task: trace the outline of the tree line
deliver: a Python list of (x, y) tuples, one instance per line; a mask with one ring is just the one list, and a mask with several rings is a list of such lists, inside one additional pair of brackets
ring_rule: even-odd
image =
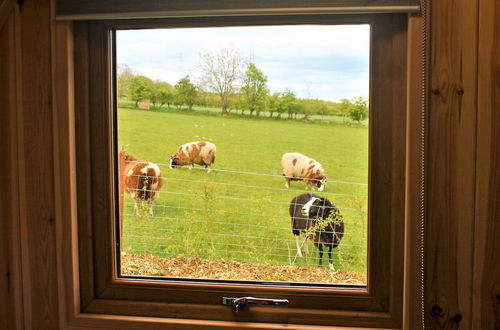
[(200, 56), (199, 68), (203, 74), (201, 81), (197, 84), (193, 83), (187, 74), (174, 85), (158, 80), (154, 81), (124, 64), (118, 65), (117, 76), (117, 93), (119, 98), (134, 101), (137, 108), (139, 101), (148, 99), (153, 109), (161, 109), (164, 105), (168, 110), (172, 106), (180, 110), (186, 108), (192, 110), (193, 106), (210, 107), (221, 107), (221, 116), (226, 116), (232, 111), (250, 115), (261, 116), (264, 112), (270, 117), (293, 119), (300, 115), (302, 120), (307, 120), (313, 115), (318, 115), (322, 117), (330, 115), (341, 116), (344, 120), (349, 119), (358, 123), (367, 118), (368, 110), (367, 101), (361, 96), (350, 99), (345, 98), (337, 102), (314, 99), (299, 99), (294, 92), (288, 89), (280, 92), (271, 93), (267, 85), (267, 76), (253, 63), (245, 62), (240, 54), (235, 49), (223, 49), (215, 53), (205, 53)]

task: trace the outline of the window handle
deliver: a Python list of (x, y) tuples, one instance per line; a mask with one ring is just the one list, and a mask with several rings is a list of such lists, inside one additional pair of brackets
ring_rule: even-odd
[(222, 302), (223, 305), (228, 305), (233, 306), (234, 310), (237, 312), (244, 309), (248, 308), (250, 304), (267, 305), (288, 305), (289, 301), (286, 299), (259, 298), (253, 297), (223, 297)]

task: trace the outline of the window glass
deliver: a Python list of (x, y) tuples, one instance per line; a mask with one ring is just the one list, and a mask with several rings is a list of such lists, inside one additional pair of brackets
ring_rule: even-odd
[(152, 30), (120, 30), (116, 32), (116, 76), (119, 197), (121, 223), (120, 256), (121, 274), (125, 276), (154, 276), (165, 278), (327, 284), (366, 284), (367, 258), (369, 43), (370, 25), (285, 25), (281, 26), (158, 29)]

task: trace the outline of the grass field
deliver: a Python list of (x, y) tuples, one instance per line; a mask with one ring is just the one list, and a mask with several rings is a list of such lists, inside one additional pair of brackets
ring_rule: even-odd
[[(201, 112), (151, 111), (120, 108), (118, 112), (119, 146), (128, 145), (128, 152), (140, 159), (158, 163), (165, 179), (161, 194), (154, 204), (154, 217), (134, 216), (133, 200), (127, 195), (125, 199), (124, 225), (122, 251), (166, 258), (173, 257), (197, 257), (207, 260), (221, 259), (254, 264), (311, 266), (316, 268), (318, 251), (309, 241), (309, 254), (303, 258), (295, 258), (295, 242), (288, 213), (289, 202), (295, 196), (306, 191), (303, 182), (293, 182), (290, 190), (285, 188), (280, 166), (281, 155), (285, 152), (300, 152), (319, 161), (323, 166), (329, 179), (323, 194), (339, 207), (344, 217), (345, 235), (339, 247), (334, 250), (334, 264), (337, 269), (365, 273), (367, 254), (366, 218), (368, 159), (368, 131), (365, 126), (351, 127), (334, 123), (326, 124), (241, 118), (236, 116), (225, 118), (205, 115)], [(207, 140), (217, 144), (217, 157), (211, 173), (207, 174), (201, 167), (168, 169), (169, 158), (181, 144), (198, 140)], [(327, 265), (326, 252), (323, 263)]]

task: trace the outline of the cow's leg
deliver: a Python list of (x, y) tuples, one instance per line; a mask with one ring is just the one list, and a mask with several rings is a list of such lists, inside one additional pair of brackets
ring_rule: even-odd
[(301, 257), (303, 256), (301, 250), (300, 244), (300, 240), (299, 235), (295, 235), (296, 243), (297, 252), (297, 256)]
[(307, 186), (313, 191), (317, 190), (315, 188), (315, 183), (313, 179), (313, 181), (309, 181), (309, 179), (306, 183)]
[(308, 180), (304, 179), (303, 181), (305, 184), (305, 190), (309, 190), (310, 186), (310, 184)]
[(286, 177), (285, 178), (285, 186), (286, 188), (290, 188), (290, 178)]
[(329, 247), (328, 255), (329, 261), (329, 267), (331, 270), (335, 270), (333, 263), (332, 256), (332, 254), (333, 244), (330, 244)]
[(214, 157), (211, 156), (211, 153), (210, 155), (205, 157), (202, 160), (203, 165), (204, 163), (206, 170), (207, 168), (207, 173), (210, 173), (211, 171), (211, 165), (213, 161)]
[(140, 204), (139, 206), (140, 201), (137, 199), (135, 199), (134, 208), (136, 217), (137, 216), (139, 216), (139, 212)]
[(322, 265), (323, 249), (322, 244), (320, 243), (316, 246), (318, 246), (319, 254), (319, 258), (318, 267), (320, 267), (321, 269)]
[(148, 200), (147, 204), (148, 204), (149, 211), (149, 215), (152, 216), (153, 216), (153, 205), (152, 207), (153, 201), (151, 200), (152, 199)]
[(309, 250), (307, 242), (307, 236), (304, 241), (304, 251), (306, 255), (309, 255)]

